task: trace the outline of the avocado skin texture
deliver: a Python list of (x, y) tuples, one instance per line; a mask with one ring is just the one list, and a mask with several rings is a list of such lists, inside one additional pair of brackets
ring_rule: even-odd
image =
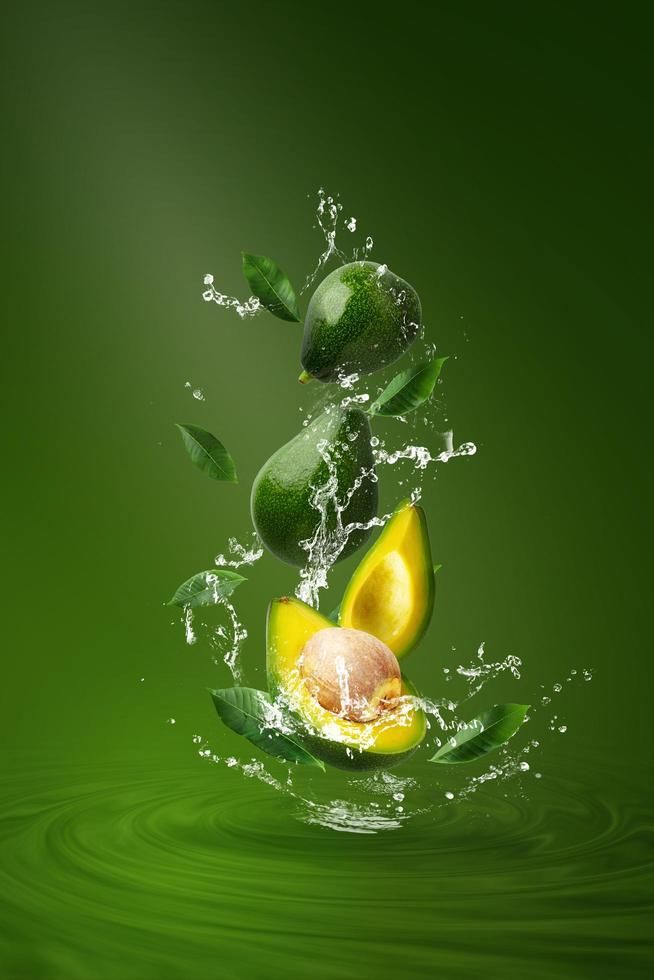
[[(322, 414), (269, 458), (254, 479), (251, 497), (251, 513), (255, 528), (265, 546), (282, 561), (297, 567), (306, 566), (308, 555), (298, 542), (312, 537), (319, 524), (319, 512), (311, 505), (312, 487), (325, 486), (329, 476), (329, 469), (316, 446), (324, 439), (330, 448), (330, 456), (335, 462), (338, 488), (337, 499), (343, 501), (363, 469), (370, 471), (374, 466), (369, 420), (360, 410), (333, 409), (330, 413)], [(366, 523), (377, 514), (378, 500), (377, 483), (366, 477), (354, 493), (343, 515), (344, 523), (358, 522)], [(353, 553), (369, 538), (370, 530), (353, 530), (339, 558), (339, 562)], [(330, 506), (329, 531), (336, 528), (336, 515)]]
[(416, 339), (421, 327), (422, 317), (420, 300), (412, 286), (387, 270), (380, 275), (381, 266), (374, 262), (360, 261), (343, 266), (327, 276), (317, 288), (309, 303), (305, 320), (301, 361), (305, 371), (322, 382), (338, 381), (339, 374), (371, 374), (396, 361)]

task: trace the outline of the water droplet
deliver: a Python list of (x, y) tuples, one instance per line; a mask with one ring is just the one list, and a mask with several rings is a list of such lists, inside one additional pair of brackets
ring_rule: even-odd
[(536, 779), (540, 779), (542, 778), (542, 774), (539, 772), (535, 772), (534, 775)]
[(541, 698), (541, 702), (543, 705), (547, 705), (551, 702), (551, 698), (549, 696), (545, 696)]
[(590, 670), (584, 668), (583, 673), (583, 677), (584, 681), (591, 681), (592, 679), (592, 674)]
[(237, 765), (238, 764), (238, 760), (234, 757), (230, 757), (225, 760), (227, 767), (231, 768)]
[(345, 226), (349, 231), (353, 233), (356, 229), (357, 225), (357, 221), (355, 217), (351, 216), (349, 220), (345, 221)]
[(404, 799), (404, 794), (400, 792), (398, 792), (393, 794), (393, 799), (401, 803)]
[(562, 685), (559, 683), (555, 683), (553, 686), (553, 691), (556, 693), (560, 693), (562, 689)]
[(448, 791), (443, 795), (449, 800), (453, 800), (454, 798), (454, 793)]
[(566, 725), (562, 725), (558, 727), (558, 731), (561, 733), (565, 733), (567, 731), (567, 727)]
[(529, 765), (530, 764), (525, 761), (521, 761), (523, 762), (520, 762), (519, 767), (521, 771), (529, 771), (530, 767)]
[(168, 718), (166, 723), (170, 725), (175, 725), (176, 723), (176, 719), (171, 717), (172, 718)]

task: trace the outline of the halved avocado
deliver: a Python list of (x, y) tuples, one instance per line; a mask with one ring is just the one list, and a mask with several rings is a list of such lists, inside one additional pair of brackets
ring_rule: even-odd
[(432, 615), (435, 589), (434, 572), (426, 520), (422, 507), (403, 500), (376, 542), (363, 558), (351, 578), (340, 606), (339, 626), (362, 630), (378, 637), (401, 659), (415, 647), (426, 631)]
[(404, 677), (402, 685), (402, 699), (397, 707), (387, 710), (374, 722), (360, 723), (347, 720), (322, 707), (308, 690), (301, 676), (298, 662), (305, 643), (317, 631), (334, 626), (333, 622), (297, 599), (284, 597), (273, 601), (268, 609), (267, 632), (267, 668), (270, 691), (273, 696), (279, 695), (302, 727), (302, 742), (313, 755), (334, 766), (346, 769), (390, 768), (410, 756), (422, 741), (427, 731), (425, 715), (412, 701), (417, 692)]

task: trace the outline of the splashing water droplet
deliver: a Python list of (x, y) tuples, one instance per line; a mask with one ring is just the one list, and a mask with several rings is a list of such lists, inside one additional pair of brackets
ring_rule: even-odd
[(185, 638), (188, 645), (193, 645), (198, 641), (193, 626), (193, 611), (191, 607), (187, 606), (184, 611)]
[(228, 567), (236, 569), (244, 565), (252, 565), (262, 557), (264, 552), (263, 546), (261, 540), (256, 532), (252, 532), (250, 545), (240, 543), (235, 537), (228, 538), (228, 555), (220, 554), (214, 557), (214, 564), (219, 567)]
[(263, 307), (258, 298), (254, 296), (250, 296), (247, 300), (242, 301), (235, 297), (224, 294), (215, 288), (213, 275), (205, 275), (203, 283), (210, 287), (202, 293), (202, 297), (205, 302), (212, 302), (221, 307), (234, 310), (241, 319), (256, 316), (262, 311)]

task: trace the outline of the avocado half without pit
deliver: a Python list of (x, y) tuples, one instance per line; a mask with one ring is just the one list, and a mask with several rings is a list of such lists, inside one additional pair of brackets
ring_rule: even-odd
[(400, 671), (399, 658), (406, 656), (423, 634), (432, 613), (434, 596), (433, 569), (424, 515), (419, 507), (402, 504), (359, 566), (346, 590), (338, 626), (298, 599), (285, 597), (270, 603), (267, 628), (267, 669), (271, 694), (279, 696), (298, 722), (306, 748), (323, 761), (344, 769), (389, 768), (410, 757), (424, 739), (428, 727), (415, 688)]

